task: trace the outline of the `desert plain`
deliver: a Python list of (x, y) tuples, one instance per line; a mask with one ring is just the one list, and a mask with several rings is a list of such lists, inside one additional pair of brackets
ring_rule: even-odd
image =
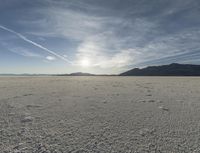
[(200, 78), (196, 77), (105, 77), (101, 76), (81, 77), (59, 77), (54, 76), (50, 77), (0, 77), (0, 152), (3, 153), (200, 153)]

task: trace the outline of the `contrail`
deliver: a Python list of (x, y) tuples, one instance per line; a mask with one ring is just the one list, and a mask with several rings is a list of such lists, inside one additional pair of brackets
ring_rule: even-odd
[(0, 28), (13, 34), (14, 34), (23, 40), (41, 49), (59, 58), (71, 64), (72, 64), (72, 62), (64, 57), (51, 50), (50, 50), (35, 42), (34, 42), (31, 40), (27, 38), (21, 34), (17, 32), (15, 32), (15, 31), (4, 26), (0, 25)]

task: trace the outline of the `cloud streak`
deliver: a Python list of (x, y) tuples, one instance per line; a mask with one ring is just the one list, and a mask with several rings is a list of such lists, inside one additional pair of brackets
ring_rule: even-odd
[(69, 63), (72, 64), (72, 62), (65, 57), (64, 57), (53, 51), (35, 42), (29, 39), (23, 35), (15, 31), (4, 26), (0, 25), (0, 28), (11, 33), (16, 35), (17, 36), (21, 39), (39, 48), (57, 57), (61, 59), (61, 60), (65, 60), (64, 61)]

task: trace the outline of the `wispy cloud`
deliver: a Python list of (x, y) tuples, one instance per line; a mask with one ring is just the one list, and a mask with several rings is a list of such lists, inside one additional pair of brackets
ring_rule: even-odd
[(43, 58), (43, 57), (42, 55), (32, 51), (26, 47), (21, 47), (23, 46), (18, 47), (14, 45), (9, 44), (11, 43), (5, 42), (0, 42), (0, 44), (6, 48), (7, 50), (11, 52), (25, 57), (38, 58)]
[(53, 51), (48, 49), (45, 47), (35, 42), (34, 42), (31, 40), (27, 38), (23, 35), (17, 32), (15, 32), (15, 31), (4, 26), (0, 25), (0, 28), (9, 32), (16, 35), (23, 40), (41, 49), (59, 58), (69, 63), (73, 63), (72, 62), (64, 57)]
[[(160, 59), (169, 58), (173, 61), (176, 60), (173, 56), (178, 57), (185, 53), (189, 53), (196, 48), (200, 48), (199, 41), (199, 26), (189, 24), (194, 22), (196, 11), (195, 6), (198, 5), (196, 1), (180, 1), (180, 0), (164, 2), (159, 1), (158, 3), (146, 1), (138, 2), (136, 1), (124, 2), (124, 7), (117, 3), (111, 0), (113, 3), (106, 2), (100, 3), (91, 3), (79, 1), (72, 1), (69, 3), (62, 1), (58, 2), (49, 0), (51, 6), (45, 9), (40, 9), (36, 11), (45, 16), (47, 20), (41, 20), (41, 27), (50, 27), (51, 31), (47, 30), (46, 34), (54, 35), (58, 37), (63, 37), (67, 39), (71, 39), (79, 42), (73, 54), (75, 55), (73, 61), (74, 65), (76, 65), (85, 58), (89, 59), (92, 67), (104, 68), (119, 67), (126, 67), (129, 65), (136, 65), (142, 63), (149, 64)], [(42, 34), (45, 34), (45, 29), (42, 29)], [(121, 8), (120, 10), (116, 9), (117, 7)], [(159, 63), (163, 63), (161, 59)], [(189, 58), (189, 55), (184, 55)], [(195, 8), (192, 10), (189, 8)]]
[(28, 57), (41, 58), (43, 57), (39, 54), (33, 52), (25, 48), (21, 47), (15, 47), (13, 48), (9, 48), (10, 51), (23, 56)]
[(52, 61), (56, 60), (56, 58), (52, 56), (47, 56), (46, 59), (50, 61)]
[[(53, 57), (67, 61), (72, 69), (80, 67), (83, 60), (88, 59), (90, 67), (96, 70), (109, 70), (114, 68), (121, 69), (127, 69), (135, 66), (142, 65), (146, 66), (153, 64), (159, 64), (171, 62), (178, 62), (182, 63), (186, 61), (198, 61), (197, 58), (200, 58), (200, 33), (199, 10), (200, 2), (193, 0), (182, 0), (154, 1), (144, 0), (140, 1), (134, 0), (121, 2), (117, 0), (95, 0), (97, 1), (85, 0), (68, 1), (62, 0), (59, 1), (49, 0), (42, 1), (36, 0), (36, 7), (30, 6), (28, 17), (24, 17), (24, 10), (20, 14), (16, 14), (18, 20), (13, 18), (14, 25), (18, 25), (14, 29), (20, 28), (24, 32), (19, 33), (4, 26), (0, 26), (1, 29), (11, 32), (25, 41), (47, 52)], [(36, 40), (43, 43), (39, 44), (32, 40)], [(49, 47), (54, 48), (53, 51), (48, 49)], [(44, 55), (46, 62), (48, 56)], [(47, 48), (41, 45), (44, 43)], [(8, 25), (12, 27), (12, 24), (5, 24)], [(24, 34), (31, 37), (25, 37)], [(48, 60), (54, 60), (52, 57)], [(34, 38), (31, 40), (27, 38)], [(55, 51), (57, 50), (62, 51), (62, 52)], [(41, 2), (43, 5), (40, 7)], [(69, 56), (71, 60), (68, 60)], [(45, 38), (44, 40), (40, 38)]]

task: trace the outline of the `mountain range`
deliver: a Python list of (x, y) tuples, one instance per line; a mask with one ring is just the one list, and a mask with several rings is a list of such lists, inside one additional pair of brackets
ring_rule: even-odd
[(102, 74), (100, 75), (88, 73), (79, 72), (67, 74), (27, 74), (29, 73), (21, 74), (0, 74), (0, 76), (200, 76), (200, 65), (184, 64), (173, 63), (168, 65), (154, 66), (150, 66), (143, 68), (135, 68), (117, 75), (110, 75)]
[(133, 69), (120, 74), (118, 75), (123, 76), (200, 76), (200, 65), (184, 64), (173, 63), (168, 65), (154, 66), (150, 66), (145, 68), (139, 69), (141, 68), (135, 68)]

